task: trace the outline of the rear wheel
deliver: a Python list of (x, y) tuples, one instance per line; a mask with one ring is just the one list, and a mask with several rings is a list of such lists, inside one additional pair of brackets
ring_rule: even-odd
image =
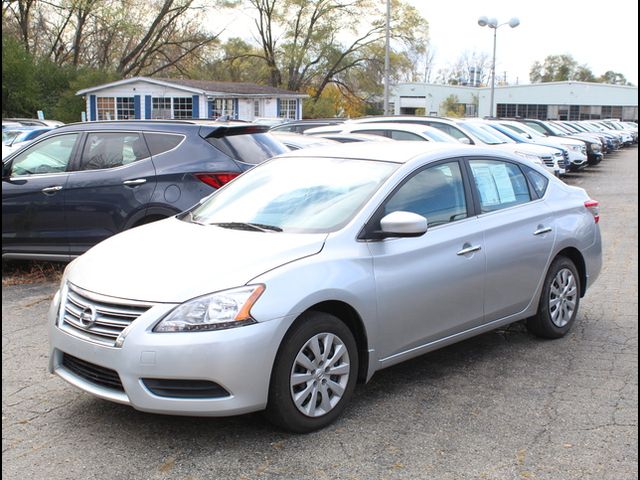
[(574, 264), (570, 259), (560, 256), (553, 261), (546, 276), (537, 314), (527, 320), (526, 326), (532, 333), (545, 338), (560, 338), (568, 332), (573, 324), (577, 315), (580, 301), (580, 277)]
[(284, 340), (276, 359), (272, 374), (267, 411), (267, 415), (270, 421), (287, 430), (300, 433), (308, 432), (323, 428), (332, 422), (341, 414), (352, 395), (355, 388), (358, 368), (358, 358), (356, 342), (349, 328), (335, 316), (319, 312), (307, 312), (293, 328)]

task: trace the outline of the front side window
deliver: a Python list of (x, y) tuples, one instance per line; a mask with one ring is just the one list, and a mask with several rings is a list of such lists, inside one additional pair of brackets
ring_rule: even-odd
[(519, 167), (512, 163), (495, 160), (471, 160), (469, 164), (471, 168), (473, 179), (480, 199), (481, 214), (510, 207), (531, 201), (527, 180)]
[(430, 226), (434, 226), (453, 222), (467, 217), (467, 208), (461, 171), (458, 161), (453, 161), (424, 169), (412, 177), (395, 192), (385, 205), (384, 215), (397, 211), (405, 211), (424, 216)]
[(11, 167), (11, 176), (23, 176), (37, 174), (48, 174), (65, 172), (69, 163), (75, 145), (80, 134), (71, 134), (59, 135), (44, 140), (28, 149), (14, 158)]
[(279, 117), (293, 120), (297, 118), (297, 101), (294, 99), (278, 99), (279, 113)]
[(137, 133), (110, 133), (100, 132), (98, 133), (88, 133), (80, 163), (79, 170), (92, 170), (113, 168), (129, 164), (150, 156), (145, 143), (141, 136)]
[(226, 186), (183, 217), (185, 221), (189, 220), (207, 225), (217, 225), (224, 228), (237, 228), (250, 229), (251, 224), (274, 231), (302, 233), (327, 233), (341, 228), (355, 215), (399, 165), (393, 163), (346, 159), (326, 158), (298, 158), (288, 157), (273, 160), (250, 170)]

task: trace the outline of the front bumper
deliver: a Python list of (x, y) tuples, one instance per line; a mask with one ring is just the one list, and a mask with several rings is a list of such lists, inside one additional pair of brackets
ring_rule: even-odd
[[(150, 330), (160, 318), (175, 305), (156, 305), (134, 320), (121, 348), (99, 345), (64, 332), (56, 325), (60, 296), (56, 295), (49, 312), (50, 361), (48, 370), (75, 386), (100, 398), (131, 406), (140, 411), (167, 414), (203, 416), (227, 416), (261, 410), (266, 407), (271, 372), (277, 351), (284, 336), (293, 319), (288, 317), (220, 331), (179, 333), (154, 333)], [(143, 383), (142, 378), (176, 380), (208, 380), (221, 386), (230, 394), (221, 398), (179, 398), (155, 395)], [(62, 364), (64, 353), (94, 365), (117, 372), (123, 389), (108, 388), (92, 381), (88, 375), (79, 375)]]

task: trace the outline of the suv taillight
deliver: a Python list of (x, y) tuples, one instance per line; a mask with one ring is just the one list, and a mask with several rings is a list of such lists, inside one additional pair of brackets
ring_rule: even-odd
[(594, 218), (595, 223), (598, 223), (600, 218), (599, 211), (599, 202), (594, 200), (589, 200), (584, 202), (584, 206), (590, 211)]
[(199, 173), (195, 175), (199, 180), (214, 188), (218, 189), (238, 176), (241, 173), (233, 172), (226, 172), (224, 173)]

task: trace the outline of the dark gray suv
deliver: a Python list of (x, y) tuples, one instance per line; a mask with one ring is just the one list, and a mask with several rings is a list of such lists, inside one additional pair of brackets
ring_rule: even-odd
[(244, 171), (271, 157), (287, 151), (286, 147), (267, 133), (268, 127), (250, 124), (194, 121), (120, 121), (73, 124), (55, 129), (3, 160), (2, 183), (2, 258), (68, 260), (79, 255), (107, 237), (129, 228), (174, 215), (190, 207)]

